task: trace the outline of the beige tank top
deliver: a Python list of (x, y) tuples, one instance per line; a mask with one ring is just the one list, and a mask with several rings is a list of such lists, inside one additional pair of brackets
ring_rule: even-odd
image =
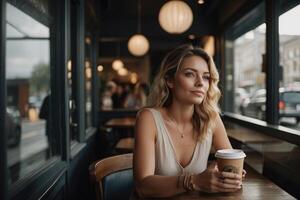
[(208, 158), (210, 152), (212, 141), (212, 134), (210, 130), (206, 138), (202, 141), (197, 143), (191, 160), (189, 164), (185, 167), (182, 167), (178, 160), (177, 160), (174, 147), (168, 131), (164, 122), (163, 118), (161, 114), (158, 110), (154, 109), (149, 109), (153, 115), (157, 129), (157, 138), (155, 146), (155, 175), (159, 175), (172, 176), (189, 173), (198, 174), (196, 173), (201, 173), (207, 168), (207, 164)]

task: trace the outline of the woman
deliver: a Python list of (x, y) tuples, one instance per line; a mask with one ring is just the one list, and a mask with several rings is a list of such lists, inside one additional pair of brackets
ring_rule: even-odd
[(220, 97), (220, 92), (217, 86), (219, 78), (217, 70), (211, 57), (201, 49), (188, 45), (184, 45), (170, 52), (163, 61), (149, 97), (149, 108), (142, 109), (138, 114), (136, 125), (136, 141), (134, 157), (134, 175), (137, 194), (142, 197), (167, 197), (192, 190), (210, 192), (234, 192), (241, 188), (242, 179), (239, 175), (227, 172), (219, 172), (215, 165), (207, 167), (207, 162), (211, 146), (212, 144), (216, 150), (232, 148), (227, 136), (224, 126), (218, 114), (219, 110), (217, 104)]

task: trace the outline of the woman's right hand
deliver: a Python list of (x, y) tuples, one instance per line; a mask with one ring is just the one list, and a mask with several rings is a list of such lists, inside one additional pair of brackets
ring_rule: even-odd
[(210, 193), (225, 192), (234, 192), (240, 189), (241, 189), (242, 179), (242, 177), (237, 174), (229, 172), (219, 172), (215, 162), (213, 163), (202, 173), (194, 176), (194, 181), (196, 188), (194, 188), (198, 191), (201, 191)]

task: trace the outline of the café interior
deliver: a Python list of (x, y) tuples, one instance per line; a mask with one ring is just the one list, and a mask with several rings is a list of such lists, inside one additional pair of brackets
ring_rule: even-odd
[[(132, 199), (135, 184), (133, 176), (133, 156), (135, 148), (135, 125), (137, 112), (147, 105), (147, 98), (165, 55), (173, 49), (186, 43), (201, 48), (214, 59), (219, 74), (219, 86), (221, 93), (219, 104), (220, 114), (232, 147), (245, 151), (244, 167), (247, 172), (242, 189), (236, 192), (211, 194), (203, 192), (184, 193), (167, 199), (300, 199), (300, 81), (300, 29), (298, 23), (300, 16), (300, 0), (157, 0), (151, 1), (139, 0), (2, 0), (0, 6), (1, 11), (0, 84), (0, 200), (49, 199), (100, 199), (104, 200), (119, 199)], [(211, 147), (208, 162), (216, 161), (214, 146)]]

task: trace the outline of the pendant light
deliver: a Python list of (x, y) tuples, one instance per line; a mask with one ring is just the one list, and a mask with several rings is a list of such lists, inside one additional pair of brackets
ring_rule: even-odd
[(193, 14), (191, 8), (185, 2), (178, 0), (171, 0), (173, 1), (169, 1), (162, 6), (159, 12), (159, 23), (162, 28), (163, 29), (167, 32), (173, 34), (179, 34), (184, 32), (189, 29), (192, 24), (193, 20)]
[(117, 51), (117, 59), (115, 59), (112, 63), (112, 68), (116, 71), (117, 71), (123, 68), (124, 66), (124, 64), (120, 58), (120, 42), (118, 42)]
[(140, 1), (142, 0), (138, 0), (138, 33), (132, 36), (131, 37), (128, 42), (128, 48), (129, 52), (135, 56), (142, 56), (146, 54), (148, 52), (149, 48), (149, 43), (147, 39), (144, 35), (141, 34), (141, 5)]

